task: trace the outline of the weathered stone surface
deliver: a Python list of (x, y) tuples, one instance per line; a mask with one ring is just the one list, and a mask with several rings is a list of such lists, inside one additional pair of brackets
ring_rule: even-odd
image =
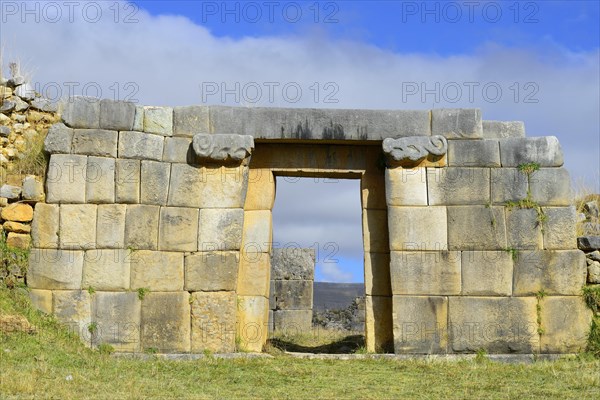
[(93, 297), (93, 320), (97, 325), (97, 329), (94, 335), (94, 342), (97, 344), (105, 343), (111, 345), (116, 351), (125, 352), (136, 352), (140, 351), (141, 302), (138, 298), (137, 293), (129, 292), (96, 292)]
[(158, 134), (164, 136), (171, 136), (173, 133), (173, 108), (169, 107), (144, 106), (144, 131), (150, 133)]
[[(240, 295), (253, 296), (257, 295), (269, 298), (270, 282), (270, 277), (271, 267), (269, 253), (249, 253), (241, 252), (241, 258), (237, 286), (237, 293)], [(311, 301), (312, 303), (312, 281), (310, 281)], [(276, 286), (274, 290), (282, 288), (282, 286)], [(304, 282), (302, 281), (294, 281), (297, 282)]]
[(541, 291), (551, 295), (579, 295), (586, 280), (587, 270), (584, 254), (578, 250), (563, 250), (559, 251), (541, 250), (539, 251), (519, 251), (514, 266), (514, 295), (519, 296), (535, 295)]
[(388, 214), (386, 210), (375, 210), (365, 209), (362, 214), (363, 238), (363, 247), (365, 252), (378, 252), (385, 253), (390, 251), (390, 243), (388, 231)]
[(587, 267), (587, 282), (593, 284), (600, 284), (600, 263), (599, 261), (595, 261), (587, 260), (589, 261)]
[(142, 349), (147, 349), (151, 348), (155, 349), (159, 352), (189, 352), (190, 348), (190, 311), (189, 292), (151, 293), (145, 296), (142, 301), (141, 326)]
[(58, 112), (58, 105), (57, 103), (45, 98), (41, 98), (39, 97), (31, 101), (31, 106), (32, 108), (40, 111), (54, 113)]
[(236, 317), (236, 297), (235, 292), (199, 293), (193, 293), (191, 298), (192, 326), (191, 348), (192, 352), (200, 352), (207, 350), (218, 353), (227, 353), (235, 351)]
[(160, 207), (156, 206), (142, 205), (127, 205), (125, 224), (125, 247), (137, 250), (156, 250), (158, 243), (159, 215), (159, 211)]
[(460, 252), (439, 251), (431, 252), (414, 251), (404, 252), (391, 251), (390, 271), (392, 294), (397, 295), (456, 295), (461, 293), (461, 256)]
[(52, 290), (30, 289), (29, 292), (29, 298), (34, 308), (47, 314), (52, 314)]
[(430, 122), (430, 112), (423, 110), (347, 110), (333, 109), (263, 108), (259, 107), (251, 108), (219, 106), (211, 106), (209, 111), (210, 115), (210, 133), (234, 133), (252, 136), (256, 139), (285, 139), (308, 140), (320, 139), (333, 140), (381, 140), (388, 137), (395, 138), (399, 136), (427, 136), (431, 135)]
[(0, 197), (2, 197), (13, 200), (19, 199), (20, 195), (21, 197), (22, 188), (17, 186), (9, 185), (5, 184), (0, 187)]
[(314, 280), (315, 260), (315, 250), (311, 248), (302, 249), (295, 247), (287, 247), (283, 248), (276, 248), (272, 250), (271, 261), (271, 280)]
[(538, 346), (538, 341), (536, 317), (536, 301), (535, 297), (523, 298), (465, 297), (449, 297), (449, 305), (448, 330), (451, 349), (455, 352), (475, 352), (482, 349), (489, 353), (534, 353)]
[(130, 258), (128, 250), (118, 249), (97, 249), (86, 251), (84, 259), (82, 287), (87, 288), (91, 287), (96, 290), (104, 290), (108, 291), (123, 290), (129, 289), (130, 283)]
[(136, 111), (136, 107), (134, 103), (125, 101), (118, 101), (107, 99), (100, 100), (100, 128), (118, 131), (131, 131), (133, 128)]
[(235, 291), (238, 277), (239, 253), (237, 252), (227, 251), (229, 252), (202, 252), (189, 255), (185, 257), (185, 290), (190, 291)]
[(159, 135), (155, 135), (147, 133), (134, 131), (123, 131), (119, 133), (118, 152), (119, 158), (127, 158), (149, 160), (154, 160), (158, 161), (162, 160), (164, 138)]
[(427, 193), (427, 181), (426, 168), (415, 168), (413, 169), (399, 168), (388, 169), (385, 172), (385, 180), (386, 200), (387, 206), (416, 206), (428, 204)]
[(59, 205), (54, 205), (41, 203), (37, 203), (35, 207), (34, 218), (32, 224), (32, 236), (33, 246), (37, 248), (58, 248), (58, 244), (59, 240), (58, 236), (59, 228)]
[(8, 247), (16, 248), (21, 249), (28, 249), (31, 244), (31, 238), (29, 234), (24, 234), (9, 232), (6, 239), (6, 243)]
[(144, 130), (144, 107), (142, 106), (136, 105), (135, 108), (135, 115), (132, 129), (129, 130), (134, 131), (143, 132)]
[(95, 157), (90, 156), (88, 159), (86, 173), (86, 202), (99, 204), (104, 203), (115, 203), (115, 158)]
[(34, 211), (32, 207), (28, 204), (22, 203), (12, 203), (6, 207), (2, 208), (0, 214), (1, 219), (6, 221), (27, 222), (31, 221), (33, 219)]
[(365, 279), (365, 291), (366, 295), (381, 296), (391, 296), (390, 260), (390, 253), (371, 253), (365, 252), (364, 257)]
[(278, 280), (273, 281), (274, 287), (274, 292), (280, 294), (275, 300), (276, 309), (288, 310), (311, 309), (313, 301), (313, 281), (299, 281)]
[(99, 205), (97, 211), (97, 231), (96, 236), (97, 244), (97, 248), (111, 248), (113, 249), (124, 248), (124, 241), (125, 219), (127, 206), (120, 204), (112, 204), (108, 205)]
[(132, 204), (139, 203), (140, 199), (140, 188), (141, 166), (141, 161), (135, 160), (117, 159), (115, 167), (116, 171), (115, 178), (115, 201), (118, 203), (134, 203)]
[(237, 167), (213, 167), (204, 167), (200, 169), (200, 182), (199, 189), (201, 194), (200, 199), (200, 208), (243, 208), (248, 184), (248, 168), (243, 166)]
[(62, 123), (58, 123), (51, 126), (46, 137), (44, 141), (44, 147), (45, 151), (51, 154), (64, 153), (66, 154), (71, 153), (73, 134), (74, 136), (74, 130), (68, 127)]
[(161, 162), (149, 161), (143, 160), (141, 163), (141, 177), (140, 202), (144, 204), (163, 205), (167, 204), (170, 174), (170, 164)]
[(96, 247), (96, 228), (97, 206), (93, 205), (84, 204), (82, 205), (60, 205), (60, 247), (64, 249), (92, 249)]
[(249, 172), (247, 193), (244, 206), (244, 210), (270, 210), (273, 208), (275, 197), (275, 178), (270, 169), (256, 169), (252, 168)]
[(589, 251), (600, 250), (600, 236), (583, 236), (577, 238), (577, 244), (579, 249), (585, 251)]
[(386, 185), (385, 176), (379, 171), (376, 173), (367, 172), (362, 174), (360, 182), (361, 188), (361, 205), (363, 209), (382, 210), (387, 210), (386, 199)]
[(175, 107), (173, 114), (173, 132), (174, 136), (182, 136), (192, 138), (195, 134), (202, 133), (209, 133), (209, 117), (208, 106), (182, 106), (180, 107)]
[(261, 296), (237, 296), (237, 334), (240, 341), (240, 350), (261, 352), (268, 335), (268, 299)]
[(200, 163), (217, 163), (221, 164), (232, 163), (236, 164), (241, 162), (250, 156), (254, 147), (254, 141), (252, 136), (231, 134), (196, 134), (193, 138), (193, 149)]
[(431, 117), (432, 135), (441, 135), (449, 139), (478, 139), (483, 137), (482, 128), (481, 111), (478, 109), (435, 109), (431, 111)]
[(573, 249), (577, 248), (576, 237), (576, 210), (574, 206), (568, 207), (544, 207), (543, 210), (546, 219), (543, 223), (543, 236), (545, 249)]
[(429, 205), (448, 205), (487, 204), (490, 200), (490, 169), (486, 168), (476, 168), (451, 167), (447, 168), (427, 168), (427, 182)]
[(537, 202), (541, 205), (568, 206), (572, 204), (572, 196), (569, 172), (563, 168), (543, 168), (531, 174), (530, 181), (530, 189), (533, 200)]
[(563, 153), (557, 138), (553, 136), (547, 136), (543, 137), (517, 138), (509, 138), (500, 141), (500, 148), (501, 162), (503, 167), (517, 167), (522, 164), (532, 163), (536, 163), (543, 167), (559, 167), (563, 165), (564, 161)]
[(368, 352), (388, 352), (393, 351), (393, 313), (392, 296), (369, 296), (367, 295), (365, 299), (365, 341)]
[(191, 207), (199, 208), (202, 202), (201, 199), (204, 194), (202, 191), (202, 181), (205, 177), (202, 172), (202, 169), (185, 164), (172, 164), (171, 169), (170, 184), (167, 204), (170, 206)]
[(44, 188), (43, 183), (39, 180), (33, 175), (28, 175), (23, 179), (22, 194), (22, 198), (25, 200), (35, 201), (37, 202), (45, 200)]
[(92, 323), (91, 316), (91, 296), (86, 290), (71, 290), (65, 291), (61, 290), (53, 292), (53, 313), (56, 317), (58, 321), (68, 326), (70, 331), (77, 332), (86, 343), (90, 343), (90, 333), (88, 329)]
[(528, 185), (527, 176), (516, 168), (491, 168), (491, 199), (494, 204), (503, 204), (510, 201), (515, 202), (527, 198)]
[(248, 211), (244, 212), (242, 248), (246, 251), (263, 252), (270, 252), (272, 239), (272, 215), (271, 211), (263, 210), (258, 210), (256, 211)]
[(75, 96), (70, 98), (65, 104), (62, 114), (62, 117), (66, 125), (73, 128), (99, 128), (100, 118), (100, 100), (96, 98), (79, 96)]
[(500, 167), (500, 161), (499, 144), (497, 140), (451, 140), (448, 144), (448, 165), (452, 167)]
[(462, 274), (462, 295), (469, 296), (509, 296), (512, 294), (513, 266), (513, 262), (511, 253), (506, 251), (463, 251), (462, 254), (461, 270)]
[(46, 178), (47, 192), (46, 201), (49, 203), (85, 203), (85, 195), (87, 160), (87, 156), (77, 155), (70, 155), (54, 154), (50, 157), (48, 172)]
[(541, 326), (545, 333), (541, 337), (541, 352), (546, 353), (578, 353), (585, 350), (592, 316), (592, 312), (587, 307), (581, 297), (562, 297), (550, 296), (541, 300)]
[(162, 207), (160, 213), (159, 236), (159, 250), (168, 251), (197, 251), (198, 224), (198, 210), (189, 208)]
[(505, 211), (506, 217), (507, 241), (508, 247), (514, 249), (543, 249), (542, 223), (536, 209), (507, 208)]
[(72, 143), (72, 152), (76, 154), (88, 155), (104, 157), (117, 157), (117, 141), (118, 133), (114, 131), (95, 129), (75, 129), (73, 134)]
[(420, 297), (408, 296), (393, 296), (393, 317), (394, 349), (396, 354), (411, 353), (423, 353), (428, 354), (446, 352), (448, 340), (447, 333), (448, 298), (437, 296), (424, 296)]
[(131, 288), (135, 290), (142, 288), (148, 289), (152, 292), (173, 291), (179, 291), (183, 290), (184, 284), (184, 254), (177, 252), (163, 252), (143, 250), (137, 250), (130, 253), (131, 277)]
[(398, 251), (407, 250), (442, 250), (447, 248), (448, 240), (447, 216), (446, 207), (390, 207), (388, 211), (388, 218), (390, 250)]
[(195, 154), (191, 145), (192, 140), (188, 138), (178, 137), (167, 137), (164, 142), (163, 159), (164, 162), (177, 163), (193, 163), (195, 160)]
[(525, 138), (525, 127), (523, 121), (502, 121), (482, 120), (483, 134), (483, 139), (490, 139), (499, 138), (503, 139), (508, 138)]
[(507, 245), (506, 240), (506, 230), (504, 212), (504, 207), (470, 206), (447, 206), (448, 220), (448, 248), (451, 250), (501, 250), (506, 249)]
[(3, 225), (3, 229), (8, 232), (11, 232), (23, 234), (27, 234), (31, 233), (31, 226), (26, 224), (21, 223), (12, 221), (6, 221)]
[(426, 159), (436, 161), (445, 155), (448, 149), (448, 144), (446, 138), (440, 135), (423, 137), (425, 136), (405, 137), (396, 139), (388, 138), (384, 139), (382, 143), (383, 152), (385, 156), (388, 167), (407, 166), (415, 165)]
[(242, 230), (244, 219), (244, 210), (240, 209), (201, 209), (199, 215), (199, 225), (197, 249), (204, 252), (209, 251), (239, 250), (241, 246), (242, 234)]
[(37, 249), (35, 248), (30, 251), (28, 277), (28, 287), (36, 289), (60, 290), (71, 289), (80, 289), (81, 287), (84, 254), (83, 251), (43, 249)]
[(275, 310), (273, 313), (273, 320), (274, 330), (280, 332), (291, 335), (298, 334), (307, 334), (312, 332), (312, 310)]

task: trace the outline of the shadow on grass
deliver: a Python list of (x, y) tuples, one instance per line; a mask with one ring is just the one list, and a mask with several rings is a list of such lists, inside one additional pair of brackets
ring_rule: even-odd
[(364, 335), (350, 335), (343, 338), (326, 344), (322, 344), (315, 346), (309, 346), (296, 343), (279, 338), (274, 338), (268, 339), (271, 345), (276, 348), (283, 351), (305, 353), (312, 353), (317, 354), (321, 353), (328, 354), (351, 354), (360, 349), (364, 349), (365, 345), (365, 339)]

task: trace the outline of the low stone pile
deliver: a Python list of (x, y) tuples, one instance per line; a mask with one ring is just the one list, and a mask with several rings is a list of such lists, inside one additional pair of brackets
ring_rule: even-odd
[(328, 330), (359, 332), (364, 331), (365, 323), (365, 297), (359, 297), (354, 299), (352, 303), (345, 309), (329, 309), (321, 311), (315, 309), (313, 313), (313, 324), (324, 328)]
[(578, 238), (578, 248), (586, 253), (587, 271), (587, 284), (600, 284), (600, 207), (597, 199), (583, 203), (581, 218), (581, 232), (584, 234)]

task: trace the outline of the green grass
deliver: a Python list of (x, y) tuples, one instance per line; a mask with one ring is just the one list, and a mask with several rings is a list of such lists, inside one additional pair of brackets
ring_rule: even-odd
[(76, 337), (60, 327), (52, 317), (44, 316), (31, 308), (23, 289), (9, 290), (0, 288), (0, 314), (22, 314), (38, 328), (38, 333), (32, 335), (21, 333), (0, 336), (0, 398), (29, 398), (33, 397), (71, 399), (91, 398), (98, 399), (181, 398), (207, 399), (252, 398), (292, 399), (297, 398), (334, 399), (447, 398), (509, 399), (520, 398), (554, 398), (569, 399), (598, 398), (600, 394), (600, 361), (589, 357), (553, 362), (540, 362), (530, 365), (512, 365), (489, 362), (462, 361), (456, 362), (431, 361), (365, 360), (305, 360), (279, 355), (271, 359), (244, 359), (226, 360), (210, 357), (195, 361), (168, 361), (155, 358), (145, 361), (112, 358), (109, 349), (94, 351), (83, 346)]

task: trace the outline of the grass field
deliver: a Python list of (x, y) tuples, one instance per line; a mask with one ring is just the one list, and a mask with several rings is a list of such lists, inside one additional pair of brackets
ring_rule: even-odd
[(119, 358), (88, 349), (52, 319), (32, 309), (23, 289), (12, 290), (0, 289), (0, 315), (24, 315), (38, 329), (36, 334), (18, 333), (0, 334), (0, 398), (57, 398), (64, 399), (193, 398), (247, 399), (262, 398), (285, 399), (305, 398), (318, 399), (381, 399), (414, 398), (420, 399), (443, 398), (453, 399), (468, 398), (512, 399), (520, 398), (600, 399), (600, 361), (584, 355), (576, 359), (515, 365), (495, 363), (483, 360), (450, 362), (437, 361), (359, 360), (302, 360), (281, 354), (269, 359), (219, 359), (209, 356), (197, 361), (169, 361), (156, 358), (144, 361)]

